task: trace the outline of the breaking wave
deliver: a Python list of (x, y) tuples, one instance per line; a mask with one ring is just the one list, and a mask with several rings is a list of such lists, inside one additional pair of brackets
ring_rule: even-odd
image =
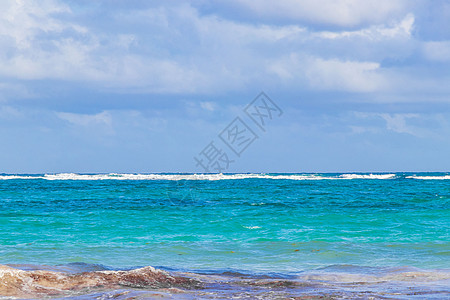
[(0, 295), (8, 297), (33, 298), (38, 297), (58, 296), (70, 294), (84, 293), (96, 289), (106, 289), (110, 290), (124, 287), (129, 288), (145, 288), (152, 289), (175, 288), (192, 289), (200, 286), (198, 281), (192, 279), (179, 276), (172, 276), (167, 272), (151, 267), (147, 267), (126, 271), (96, 271), (73, 274), (46, 270), (41, 270), (27, 271), (18, 269), (3, 265), (0, 265)]
[(168, 272), (151, 267), (147, 267), (126, 271), (117, 271), (105, 270), (95, 265), (74, 266), (79, 271), (73, 274), (74, 267), (70, 264), (61, 267), (16, 265), (16, 269), (10, 266), (0, 265), (0, 298), (42, 298), (69, 297), (73, 299), (138, 299), (160, 297), (174, 299), (199, 298), (218, 299), (230, 298), (249, 299), (290, 299), (301, 295), (308, 299), (363, 299), (372, 298), (377, 299), (395, 295), (396, 299), (410, 299), (415, 296), (434, 297), (441, 297), (449, 294), (450, 273), (445, 270), (421, 270), (408, 267), (388, 268), (361, 267), (348, 265), (337, 265), (286, 276), (259, 275), (236, 272), (189, 273), (181, 272)]
[(407, 176), (406, 178), (414, 179), (425, 180), (450, 180), (450, 175), (444, 175), (442, 176)]
[(6, 174), (0, 175), (0, 180), (33, 180), (40, 179), (52, 181), (73, 180), (91, 181), (96, 180), (169, 180), (173, 181), (186, 180), (210, 181), (225, 180), (259, 179), (282, 180), (352, 180), (356, 179), (379, 180), (404, 179), (427, 180), (450, 180), (450, 174), (430, 175), (423, 174), (417, 175), (413, 175), (405, 173), (384, 173), (372, 174), (353, 173), (335, 174), (322, 173), (312, 174), (266, 174), (262, 173), (258, 174), (254, 173), (230, 174), (161, 174), (163, 173), (147, 174), (115, 173), (103, 174), (87, 174), (65, 173), (58, 173), (56, 174), (32, 175), (14, 175)]
[(61, 173), (57, 174), (33, 175), (0, 175), (0, 180), (12, 180), (16, 179), (25, 180), (41, 179), (46, 180), (176, 180), (203, 180), (207, 181), (226, 180), (259, 179), (286, 180), (340, 180), (363, 179), (394, 179), (398, 176), (395, 174), (313, 174), (121, 174), (117, 173), (103, 174), (87, 174), (65, 173)]

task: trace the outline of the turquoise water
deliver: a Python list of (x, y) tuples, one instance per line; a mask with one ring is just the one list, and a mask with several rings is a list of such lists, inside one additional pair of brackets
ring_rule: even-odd
[(134, 268), (145, 266), (159, 267), (171, 271), (211, 274), (222, 274), (227, 271), (253, 275), (294, 276), (308, 272), (336, 272), (336, 266), (351, 266), (361, 276), (374, 269), (411, 268), (447, 274), (450, 267), (450, 179), (448, 173), (398, 174), (272, 174), (214, 175), (206, 176), (164, 174), (139, 177), (121, 174), (80, 176), (75, 174), (0, 176), (0, 264), (30, 265), (67, 265), (72, 263), (97, 264), (113, 269)]

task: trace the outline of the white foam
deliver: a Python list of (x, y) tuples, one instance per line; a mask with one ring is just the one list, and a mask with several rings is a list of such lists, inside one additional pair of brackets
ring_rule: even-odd
[(392, 179), (396, 177), (396, 174), (343, 174), (339, 176), (344, 179)]
[(5, 175), (0, 175), (0, 180), (23, 179), (65, 180), (176, 180), (205, 180), (209, 181), (224, 180), (258, 179), (287, 180), (340, 180), (363, 179), (392, 179), (397, 176), (394, 174), (345, 174), (337, 175), (315, 174), (276, 174), (272, 175), (260, 173), (227, 174), (156, 174), (128, 174), (124, 173), (94, 174), (59, 173), (57, 174), (46, 174), (42, 176)]
[(34, 179), (41, 178), (43, 177), (28, 176), (12, 175), (0, 175), (0, 180), (4, 180), (19, 179)]
[(258, 226), (243, 226), (244, 228), (251, 229), (259, 229), (262, 227)]
[(450, 175), (445, 175), (441, 176), (407, 176), (406, 178), (414, 179), (425, 180), (448, 180), (450, 179)]
[(333, 273), (311, 274), (304, 275), (299, 277), (304, 280), (313, 281), (325, 281), (339, 283), (349, 283), (356, 282), (375, 283), (379, 282), (402, 281), (429, 282), (432, 281), (450, 281), (450, 273), (443, 271), (408, 271), (406, 272), (394, 272), (381, 275), (358, 274), (346, 273)]

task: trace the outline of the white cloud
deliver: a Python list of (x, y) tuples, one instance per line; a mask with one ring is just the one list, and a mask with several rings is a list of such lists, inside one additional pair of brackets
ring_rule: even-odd
[[(448, 132), (449, 125), (447, 116), (441, 114), (431, 113), (384, 113), (362, 112), (353, 112), (354, 116), (359, 119), (363, 119), (367, 121), (374, 120), (384, 120), (384, 130), (391, 131), (397, 133), (406, 134), (421, 138), (428, 138), (441, 139), (446, 135), (443, 133)], [(380, 126), (373, 124), (362, 126), (359, 124), (355, 129), (352, 127), (353, 132), (358, 133), (370, 132), (375, 133), (381, 133)]]
[(312, 60), (306, 71), (306, 75), (309, 82), (313, 87), (321, 89), (327, 89), (348, 91), (361, 92), (371, 92), (380, 89), (384, 84), (382, 75), (378, 71), (380, 67), (379, 63), (374, 62), (342, 61), (337, 59), (327, 60), (317, 58)]
[(280, 0), (276, 1), (270, 0), (236, 0), (230, 2), (249, 10), (260, 17), (265, 17), (283, 20), (293, 20), (299, 22), (311, 22), (321, 24), (328, 24), (342, 26), (357, 26), (369, 24), (380, 24), (393, 17), (403, 14), (407, 7), (407, 1), (401, 0), (367, 0), (363, 1), (357, 0)]
[(60, 32), (65, 29), (68, 25), (51, 17), (53, 13), (70, 12), (69, 7), (55, 0), (32, 1), (18, 0), (3, 0), (0, 5), (0, 36), (5, 36), (10, 37), (18, 49), (26, 49), (31, 47), (35, 41), (36, 34), (50, 32)]
[(413, 135), (418, 135), (418, 130), (417, 130), (412, 127), (407, 125), (407, 119), (416, 118), (420, 117), (419, 116), (418, 114), (379, 114), (379, 116), (385, 120), (387, 129), (398, 133), (405, 133)]
[(0, 73), (1, 75), (19, 79), (51, 79), (74, 80), (106, 80), (108, 75), (104, 72), (101, 60), (96, 61), (92, 53), (97, 47), (95, 42), (83, 42), (75, 40), (72, 38), (64, 38), (64, 39), (52, 41), (50, 46), (54, 49), (46, 50), (42, 48), (32, 46), (25, 51), (18, 51), (14, 57), (4, 60), (0, 66)]
[(206, 101), (202, 102), (200, 102), (200, 107), (204, 109), (209, 111), (213, 111), (215, 110), (215, 106), (216, 106), (214, 102)]
[[(48, 78), (71, 79), (92, 74), (92, 67), (85, 65), (90, 52), (98, 46), (98, 42), (94, 36), (88, 34), (88, 29), (75, 23), (66, 22), (54, 16), (62, 13), (71, 14), (70, 7), (55, 0), (34, 1), (8, 0), (1, 3), (0, 16), (0, 38), (8, 42), (0, 44), (0, 50), (7, 54), (0, 57), (0, 75), (11, 78), (26, 79), (43, 79)], [(81, 35), (79, 41), (71, 36)]]
[[(110, 14), (114, 17), (100, 21), (114, 25), (125, 23), (127, 30), (105, 30), (106, 25), (96, 26), (94, 21), (87, 27), (68, 6), (56, 0), (32, 1), (9, 1), (1, 3), (0, 25), (0, 80), (20, 81), (53, 79), (79, 83), (115, 91), (170, 94), (182, 93), (201, 94), (210, 94), (271, 86), (281, 87), (288, 91), (298, 91), (302, 89), (347, 91), (352, 92), (381, 92), (393, 86), (392, 82), (400, 83), (397, 87), (411, 86), (415, 89), (429, 90), (431, 82), (408, 70), (383, 66), (384, 61), (405, 59), (417, 46), (412, 35), (415, 20), (413, 14), (404, 14), (402, 1), (391, 2), (359, 1), (262, 1), (258, 2), (240, 1), (240, 5), (250, 6), (262, 13), (272, 11), (277, 14), (303, 14), (299, 18), (325, 17), (333, 11), (330, 22), (342, 24), (357, 24), (368, 27), (351, 31), (312, 31), (297, 25), (286, 26), (236, 22), (213, 15), (201, 15), (197, 9), (185, 3), (165, 4), (142, 10), (123, 10)], [(447, 60), (447, 44), (426, 44), (424, 50), (429, 59)], [(396, 18), (387, 18), (394, 13)]]
[(92, 126), (101, 125), (105, 125), (109, 127), (112, 125), (112, 118), (110, 113), (106, 111), (96, 114), (82, 114), (63, 112), (56, 112), (57, 117), (74, 125), (87, 127)]
[(269, 71), (277, 75), (283, 81), (288, 84), (311, 88), (315, 90), (330, 90), (356, 92), (371, 92), (383, 90), (388, 86), (380, 68), (380, 64), (376, 62), (364, 61), (357, 61), (334, 59), (324, 59), (319, 57), (300, 55), (295, 53), (274, 62), (269, 66)]
[(386, 26), (385, 24), (379, 25), (374, 25), (369, 27), (354, 31), (342, 31), (332, 32), (328, 31), (318, 32), (316, 35), (319, 37), (327, 39), (352, 38), (364, 38), (367, 40), (378, 40), (388, 38), (410, 38), (414, 23), (415, 19), (413, 14), (407, 14), (401, 21), (396, 23), (392, 26)]
[[(133, 89), (140, 92), (167, 93), (202, 93), (244, 86), (247, 76), (241, 73), (246, 63), (254, 64), (256, 57), (241, 65), (254, 54), (246, 48), (256, 43), (269, 44), (304, 30), (295, 26), (275, 28), (268, 26), (243, 25), (213, 17), (200, 17), (196, 10), (187, 5), (147, 10), (127, 15), (120, 14), (115, 21), (142, 22), (149, 24), (146, 33), (153, 33), (154, 40), (146, 40), (146, 35), (113, 33), (105, 34), (72, 22), (63, 22), (53, 15), (54, 11), (71, 13), (67, 7), (55, 1), (45, 1), (41, 8), (36, 1), (30, 1), (30, 6), (25, 6), (19, 1), (9, 1), (5, 7), (5, 11), (14, 10), (13, 23), (8, 14), (0, 15), (0, 24), (7, 24), (10, 28), (0, 33), (16, 42), (12, 44), (0, 42), (0, 50), (8, 50), (12, 55), (0, 57), (0, 76), (13, 79), (28, 80), (53, 79), (73, 81), (88, 81), (103, 87)], [(166, 41), (185, 37), (185, 44), (165, 46)], [(171, 55), (175, 48), (183, 47), (194, 52), (181, 55)], [(138, 45), (149, 48), (148, 45), (158, 50), (136, 51)], [(197, 36), (203, 43), (198, 44), (193, 40)], [(26, 20), (25, 24), (21, 24), (18, 19)], [(163, 22), (155, 22), (155, 20), (167, 20)], [(191, 26), (188, 32), (182, 31)]]

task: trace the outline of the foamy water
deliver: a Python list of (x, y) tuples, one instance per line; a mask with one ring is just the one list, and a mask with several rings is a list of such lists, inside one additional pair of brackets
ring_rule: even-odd
[[(323, 269), (302, 274), (279, 277), (275, 275), (269, 276), (258, 276), (247, 274), (229, 272), (212, 274), (179, 272), (169, 272), (149, 267), (140, 268), (127, 271), (115, 271), (109, 270), (78, 272), (63, 272), (57, 269), (70, 269), (70, 265), (65, 267), (35, 266), (36, 270), (30, 270), (30, 266), (15, 266), (15, 268), (0, 265), (0, 294), (5, 298), (49, 298), (69, 297), (73, 299), (95, 298), (100, 299), (143, 299), (164, 298), (171, 299), (202, 298), (206, 299), (227, 298), (252, 299), (258, 298), (269, 299), (291, 298), (300, 295), (309, 299), (331, 298), (336, 299), (360, 298), (365, 299), (391, 296), (395, 299), (410, 299), (416, 296), (429, 298), (444, 297), (450, 293), (450, 271), (432, 271), (415, 270), (406, 268), (395, 270), (377, 269), (377, 274), (368, 275), (354, 266), (333, 266), (331, 273)], [(88, 264), (84, 268), (91, 268)], [(370, 286), (370, 292), (366, 291)]]
[(445, 175), (441, 176), (407, 176), (407, 178), (423, 180), (450, 180), (450, 175)]
[(402, 178), (426, 180), (450, 180), (450, 175), (431, 176), (401, 175), (393, 173), (389, 174), (361, 174), (357, 173), (337, 174), (330, 175), (326, 173), (318, 174), (256, 174), (127, 174), (123, 173), (95, 174), (57, 173), (59, 174), (31, 175), (0, 175), (0, 180), (34, 180), (38, 179), (49, 180), (176, 180), (207, 180), (211, 181), (220, 180), (233, 180), (256, 179), (289, 180), (341, 180), (364, 179), (385, 180)]

